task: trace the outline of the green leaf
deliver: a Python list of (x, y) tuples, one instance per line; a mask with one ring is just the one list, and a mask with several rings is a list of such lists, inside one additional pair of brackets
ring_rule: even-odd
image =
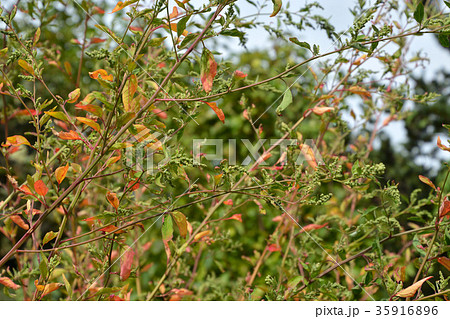
[(282, 0), (272, 0), (273, 4), (273, 11), (271, 15), (269, 16), (272, 17), (273, 17), (277, 15), (281, 9), (282, 5)]
[(184, 214), (178, 211), (175, 211), (171, 213), (171, 215), (175, 221), (179, 230), (180, 234), (182, 237), (186, 237), (187, 231), (187, 223), (186, 218)]
[(305, 48), (311, 51), (311, 47), (307, 42), (303, 42), (299, 41), (296, 37), (292, 37), (288, 39), (295, 44), (300, 46), (301, 47)]
[(183, 33), (186, 28), (186, 25), (190, 17), (191, 16), (187, 16), (183, 18), (177, 23), (177, 36), (180, 37)]
[(73, 294), (72, 288), (70, 284), (66, 278), (64, 274), (62, 274), (63, 281), (67, 292), (70, 300), (72, 299), (72, 292)]
[(422, 2), (419, 2), (414, 13), (414, 18), (418, 23), (422, 23), (424, 16), (424, 6)]
[(444, 2), (449, 9), (450, 7), (450, 2), (446, 1), (444, 1)]
[(39, 265), (40, 272), (43, 279), (44, 277), (44, 280), (47, 276), (48, 272), (47, 264), (47, 260), (46, 258), (42, 258), (42, 260)]
[(173, 235), (173, 223), (172, 219), (170, 215), (165, 215), (164, 220), (162, 227), (162, 237), (163, 241), (168, 241), (172, 239)]
[(149, 42), (149, 46), (156, 47), (161, 45), (162, 43), (167, 37), (163, 37), (161, 38), (155, 38), (150, 40)]
[(287, 108), (292, 102), (292, 94), (289, 88), (288, 88), (284, 94), (283, 99), (280, 105), (277, 107), (276, 112), (278, 114), (279, 114)]
[(450, 45), (450, 43), (448, 35), (444, 34), (442, 34), (442, 33), (438, 35), (438, 38), (441, 45), (445, 47), (449, 47)]

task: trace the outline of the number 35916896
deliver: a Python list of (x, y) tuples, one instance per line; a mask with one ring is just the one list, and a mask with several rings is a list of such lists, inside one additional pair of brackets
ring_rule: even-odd
[(404, 316), (409, 315), (438, 315), (438, 306), (376, 306), (376, 315), (400, 315)]

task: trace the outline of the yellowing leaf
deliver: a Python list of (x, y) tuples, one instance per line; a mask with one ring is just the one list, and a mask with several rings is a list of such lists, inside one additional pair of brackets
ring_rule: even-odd
[(58, 183), (59, 185), (63, 181), (68, 171), (69, 167), (69, 166), (67, 163), (66, 166), (62, 166), (57, 168), (55, 171), (55, 176)]
[(198, 241), (201, 240), (206, 237), (210, 236), (212, 233), (212, 231), (210, 230), (205, 230), (207, 231), (203, 231), (194, 236), (194, 241)]
[(82, 123), (87, 125), (95, 130), (95, 131), (100, 132), (100, 125), (94, 121), (94, 120), (83, 117), (76, 117), (76, 119)]
[(21, 228), (25, 230), (27, 230), (29, 229), (29, 225), (25, 223), (23, 219), (18, 215), (14, 215), (10, 216), (10, 218), (13, 222)]
[(128, 79), (123, 89), (122, 94), (122, 100), (124, 105), (125, 111), (129, 112), (133, 110), (132, 103), (133, 97), (137, 90), (138, 85), (137, 78), (133, 73)]
[(0, 277), (0, 284), (1, 284), (9, 288), (16, 290), (20, 288), (20, 286), (14, 283), (10, 278), (6, 277)]
[(272, 0), (273, 4), (273, 11), (271, 15), (269, 16), (272, 17), (273, 17), (277, 15), (281, 9), (282, 5), (282, 0)]
[(34, 183), (35, 192), (44, 197), (47, 194), (48, 190), (48, 189), (42, 180), (39, 180)]
[(78, 99), (80, 95), (80, 89), (78, 88), (73, 91), (69, 93), (68, 97), (68, 101), (66, 102), (71, 103), (75, 103)]
[(420, 175), (418, 176), (420, 180), (420, 181), (426, 184), (436, 190), (436, 187), (435, 186), (430, 179), (424, 176)]
[(356, 94), (364, 97), (369, 98), (371, 97), (371, 93), (366, 90), (365, 88), (358, 86), (352, 86), (347, 90), (350, 92), (354, 94)]
[(7, 139), (6, 143), (2, 144), (2, 146), (7, 147), (12, 146), (16, 146), (24, 144), (25, 145), (31, 146), (31, 145), (28, 140), (24, 137), (19, 135), (15, 135), (13, 136), (9, 136)]
[(38, 291), (43, 291), (41, 297), (43, 297), (63, 286), (63, 284), (59, 283), (51, 283), (44, 285), (40, 285), (38, 284), (38, 280), (35, 280), (35, 285)]
[(55, 238), (56, 238), (56, 237), (58, 233), (52, 232), (54, 231), (50, 231), (46, 233), (43, 239), (42, 243), (43, 245), (47, 244), (47, 243)]
[(20, 59), (18, 61), (19, 66), (29, 73), (30, 74), (34, 76), (35, 74), (33, 69), (29, 63), (24, 60)]
[(103, 111), (101, 107), (93, 104), (86, 104), (84, 105), (79, 103), (75, 105), (76, 107), (84, 110), (98, 117), (101, 117), (103, 113)]
[(184, 214), (178, 211), (175, 211), (171, 213), (171, 215), (175, 221), (180, 233), (180, 236), (185, 237), (186, 237), (187, 231), (187, 223), (186, 218)]
[(220, 108), (218, 108), (216, 103), (214, 102), (203, 102), (206, 104), (211, 107), (218, 117), (220, 121), (222, 121), (223, 124), (225, 121), (225, 116), (223, 112)]
[(63, 121), (68, 122), (69, 122), (69, 119), (67, 117), (65, 113), (58, 111), (45, 111), (44, 113), (50, 116)]
[(317, 168), (317, 164), (314, 152), (311, 147), (310, 147), (306, 144), (300, 144), (299, 146), (301, 151), (307, 162), (313, 169), (315, 169)]
[(211, 91), (214, 78), (217, 73), (217, 64), (214, 59), (213, 55), (208, 49), (204, 48), (202, 53), (200, 62), (201, 76), (201, 81), (204, 89), (207, 93)]
[(433, 277), (434, 276), (429, 276), (404, 289), (403, 289), (396, 294), (395, 296), (400, 296), (398, 297), (406, 298), (413, 297), (417, 291), (423, 284), (426, 281)]

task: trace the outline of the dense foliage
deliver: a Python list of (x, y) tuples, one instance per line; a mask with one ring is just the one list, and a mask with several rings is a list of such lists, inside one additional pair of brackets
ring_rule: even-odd
[[(1, 122), (0, 265), (1, 299), (32, 300), (443, 300), (449, 295), (450, 250), (448, 165), (437, 160), (439, 171), (426, 170), (414, 160), (426, 141), (433, 144), (433, 154), (450, 151), (445, 135), (449, 133), (448, 92), (440, 79), (432, 83), (413, 77), (412, 72), (428, 63), (425, 55), (409, 51), (414, 37), (434, 33), (442, 46), (449, 47), (449, 3), (355, 0), (352, 28), (338, 31), (328, 20), (329, 12), (315, 1), (293, 11), (286, 0), (258, 1), (212, 0), (199, 5), (177, 0), (106, 2), (93, 0), (30, 0), (2, 3), (0, 65)], [(271, 34), (273, 46), (268, 51), (246, 49), (248, 30), (259, 27)], [(405, 123), (409, 139), (401, 151), (389, 141), (389, 125), (397, 121)], [(311, 29), (320, 30), (334, 45), (328, 50), (301, 39)], [(239, 10), (243, 2), (261, 12), (270, 12), (270, 25)], [(246, 51), (225, 53), (226, 44), (236, 40)]]

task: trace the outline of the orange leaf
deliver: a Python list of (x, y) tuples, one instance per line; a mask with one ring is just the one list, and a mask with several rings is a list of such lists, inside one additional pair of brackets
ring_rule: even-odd
[(1, 284), (9, 288), (16, 290), (20, 288), (20, 286), (14, 283), (10, 278), (6, 277), (0, 277), (0, 284)]
[(13, 222), (21, 228), (25, 230), (27, 230), (29, 229), (29, 225), (24, 222), (22, 218), (18, 215), (14, 215), (10, 216), (10, 218)]
[(33, 75), (34, 75), (34, 71), (31, 65), (26, 62), (25, 60), (19, 59), (18, 62), (19, 66), (21, 67), (30, 74)]
[(121, 261), (120, 278), (122, 281), (127, 280), (131, 272), (133, 260), (135, 254), (133, 250), (132, 249), (128, 249), (124, 254), (122, 257)]
[(404, 289), (403, 289), (396, 294), (395, 296), (397, 296), (405, 298), (413, 297), (417, 291), (423, 284), (423, 283), (431, 278), (433, 278), (433, 276), (429, 276)]
[(59, 185), (63, 181), (68, 171), (69, 167), (69, 166), (67, 163), (66, 166), (62, 166), (57, 168), (55, 171), (55, 176), (58, 183)]
[(317, 107), (312, 108), (312, 112), (317, 115), (320, 115), (318, 116), (325, 114), (323, 113), (327, 113), (332, 111), (335, 109), (332, 107), (319, 107), (315, 106)]
[(95, 131), (100, 132), (100, 125), (94, 121), (94, 120), (83, 117), (76, 117), (76, 119), (84, 124), (85, 124), (94, 129)]
[(175, 6), (174, 5), (172, 13), (169, 16), (170, 19), (176, 18), (179, 15), (178, 8)]
[(60, 132), (58, 136), (62, 139), (65, 140), (82, 140), (78, 134), (78, 133), (72, 130), (68, 131), (70, 132)]
[(350, 92), (354, 94), (356, 94), (364, 97), (369, 98), (371, 97), (371, 93), (366, 90), (365, 88), (358, 86), (352, 86), (347, 90)]
[(7, 139), (6, 143), (2, 144), (3, 147), (16, 146), (24, 144), (25, 145), (31, 146), (31, 145), (28, 140), (24, 137), (19, 135), (15, 135), (13, 136), (9, 136)]
[(99, 75), (103, 80), (113, 81), (113, 76), (108, 74), (106, 70), (102, 69), (99, 69), (93, 72), (89, 72), (89, 76), (94, 79), (98, 79)]
[(450, 271), (450, 259), (446, 257), (440, 257), (437, 259), (439, 263), (445, 267), (446, 269)]
[(447, 215), (450, 211), (450, 202), (446, 196), (443, 201), (439, 210), (439, 217), (441, 218)]
[(121, 10), (125, 7), (124, 3), (121, 1), (119, 1), (114, 8), (111, 13), (114, 13)]
[(317, 229), (320, 229), (325, 227), (329, 224), (327, 223), (325, 223), (321, 225), (317, 224), (311, 224), (304, 226), (300, 232), (298, 233), (306, 232)]
[(211, 91), (214, 78), (217, 73), (217, 64), (214, 59), (213, 55), (208, 49), (204, 48), (201, 57), (201, 63), (200, 67), (201, 71), (201, 81), (204, 89), (207, 93)]
[(223, 112), (220, 108), (218, 108), (216, 103), (214, 102), (208, 103), (210, 102), (203, 102), (206, 104), (211, 107), (218, 117), (220, 121), (222, 121), (223, 124), (225, 121), (225, 116)]
[(70, 103), (75, 103), (78, 99), (80, 95), (80, 89), (78, 88), (69, 93), (67, 102)]
[(35, 182), (34, 187), (36, 192), (40, 195), (44, 197), (47, 193), (48, 192), (48, 188), (46, 186), (43, 182), (42, 180), (39, 180)]
[(106, 197), (110, 204), (117, 210), (119, 206), (119, 199), (117, 197), (116, 193), (112, 193), (108, 191)]

